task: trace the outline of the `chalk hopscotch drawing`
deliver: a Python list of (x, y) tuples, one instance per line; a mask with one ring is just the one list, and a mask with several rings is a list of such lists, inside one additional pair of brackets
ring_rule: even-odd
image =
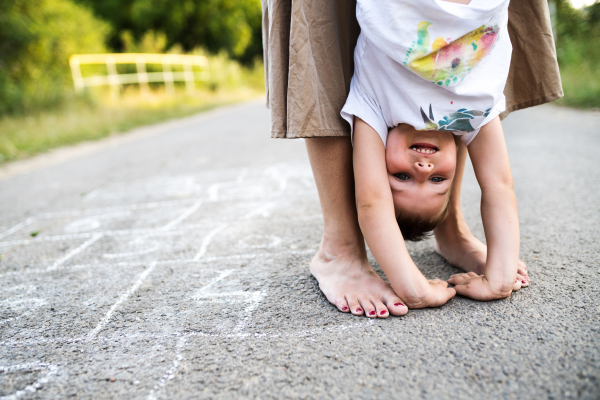
[[(268, 296), (268, 282), (264, 282), (261, 290), (249, 290), (238, 283), (240, 260), (287, 256), (291, 254), (313, 254), (316, 249), (294, 250), (285, 234), (263, 231), (264, 221), (288, 223), (322, 218), (320, 213), (292, 212), (292, 202), (312, 196), (317, 204), (316, 190), (309, 165), (276, 165), (265, 168), (246, 168), (207, 172), (198, 176), (168, 177), (142, 182), (123, 182), (99, 187), (82, 198), (82, 208), (64, 211), (40, 213), (0, 231), (0, 253), (3, 257), (0, 267), (0, 307), (9, 306), (12, 312), (0, 314), (0, 327), (17, 327), (25, 320), (35, 327), (36, 316), (52, 304), (36, 282), (46, 282), (59, 277), (80, 272), (109, 274), (114, 271), (130, 271), (128, 280), (109, 293), (110, 302), (99, 307), (95, 319), (89, 328), (71, 337), (47, 337), (32, 335), (28, 338), (0, 338), (1, 346), (23, 346), (50, 343), (95, 343), (107, 339), (103, 336), (115, 317), (159, 271), (169, 268), (177, 274), (177, 269), (192, 265), (214, 276), (205, 285), (188, 294), (191, 303), (199, 305), (207, 301), (234, 305), (236, 311), (230, 314), (234, 324), (232, 329), (211, 334), (243, 339), (256, 335), (269, 335), (273, 333), (247, 332), (247, 327), (256, 311)], [(151, 338), (175, 338), (177, 351), (175, 357), (149, 393), (149, 398), (154, 398), (175, 375), (184, 358), (183, 353), (189, 337), (206, 335), (202, 332), (165, 333), (147, 332), (123, 335), (114, 340), (127, 340), (139, 336)], [(59, 375), (60, 369), (53, 364), (31, 363), (0, 367), (0, 372), (23, 373), (32, 370), (39, 371), (40, 377), (37, 381), (11, 394), (6, 398), (17, 399), (36, 391)], [(37, 261), (9, 268), (12, 252), (18, 249), (60, 248), (66, 243), (70, 244), (62, 255), (50, 261)], [(324, 329), (347, 329), (372, 323), (368, 322)], [(29, 233), (40, 226), (52, 227), (32, 237)], [(225, 269), (213, 270), (214, 261), (227, 265)], [(296, 332), (301, 336), (317, 335), (320, 331)], [(175, 245), (182, 241), (182, 250)], [(107, 248), (108, 239), (113, 245)], [(234, 254), (226, 249), (235, 249)]]

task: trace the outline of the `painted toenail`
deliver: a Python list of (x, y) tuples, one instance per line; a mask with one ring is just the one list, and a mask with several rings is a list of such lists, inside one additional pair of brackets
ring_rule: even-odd
[(356, 311), (357, 313), (362, 312), (362, 309), (361, 308), (357, 308)]
[(384, 315), (388, 312), (386, 310), (382, 310), (381, 312), (380, 310), (380, 315)]
[(343, 311), (347, 311), (348, 309), (348, 307), (343, 307), (342, 309)]
[(526, 284), (526, 280), (524, 280), (523, 279), (522, 284)]
[(394, 306), (399, 307), (404, 305), (404, 304), (397, 302), (399, 303), (395, 303)]
[(369, 311), (369, 315), (376, 315), (376, 312), (375, 311), (371, 311), (370, 313)]

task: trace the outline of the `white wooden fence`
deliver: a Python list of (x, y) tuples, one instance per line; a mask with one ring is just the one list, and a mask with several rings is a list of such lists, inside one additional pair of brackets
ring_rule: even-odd
[[(148, 91), (148, 82), (164, 82), (168, 93), (174, 93), (174, 82), (185, 82), (188, 92), (193, 92), (195, 87), (195, 81), (208, 80), (208, 59), (203, 56), (168, 54), (121, 53), (114, 54), (95, 54), (73, 55), (69, 58), (75, 89), (81, 92), (85, 87), (109, 85), (115, 89), (121, 84), (140, 84), (141, 91)], [(80, 66), (84, 64), (106, 64), (107, 75), (83, 77)], [(130, 73), (118, 74), (116, 64), (136, 64), (137, 73)], [(146, 64), (162, 64), (162, 72), (147, 72)], [(181, 65), (184, 71), (172, 71), (172, 65)]]

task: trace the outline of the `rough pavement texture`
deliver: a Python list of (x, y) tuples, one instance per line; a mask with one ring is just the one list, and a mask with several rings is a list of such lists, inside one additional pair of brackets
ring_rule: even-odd
[[(600, 115), (547, 106), (514, 113), (504, 122), (519, 204), (522, 238), (521, 257), (528, 265), (533, 284), (505, 300), (483, 303), (457, 297), (439, 309), (412, 310), (405, 316), (376, 321), (339, 312), (320, 294), (307, 266), (319, 243), (322, 223), (317, 194), (302, 140), (270, 140), (268, 112), (261, 103), (237, 106), (153, 128), (157, 133), (0, 182), (0, 393), (8, 399), (74, 397), (85, 398), (385, 398), (434, 399), (447, 398), (600, 399), (600, 251), (599, 247)], [(409, 245), (412, 256), (427, 277), (446, 279), (457, 271), (435, 254), (431, 241)], [(466, 217), (478, 237), (484, 237), (478, 207), (479, 188), (468, 170), (463, 197)]]

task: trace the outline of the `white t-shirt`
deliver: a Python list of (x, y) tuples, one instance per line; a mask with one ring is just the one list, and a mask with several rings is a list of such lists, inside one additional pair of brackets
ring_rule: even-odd
[(481, 127), (505, 110), (504, 88), (508, 74), (512, 49), (507, 29), (509, 0), (473, 0), (467, 5), (446, 2), (441, 0), (357, 0), (357, 17), (362, 31), (354, 52), (355, 68), (348, 99), (340, 114), (353, 126), (353, 116), (358, 116), (376, 130), (386, 145), (388, 130), (402, 123), (407, 123), (419, 130), (440, 130), (454, 132), (468, 146)]

